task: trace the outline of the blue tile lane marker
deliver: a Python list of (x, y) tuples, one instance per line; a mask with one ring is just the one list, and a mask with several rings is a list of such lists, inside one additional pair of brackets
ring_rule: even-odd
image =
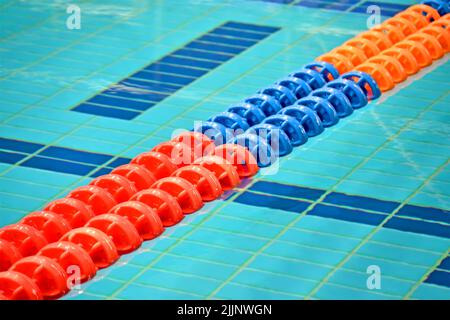
[(431, 273), (430, 274), (425, 281), (427, 283), (433, 284), (450, 288), (450, 256), (445, 257), (432, 273), (431, 271)]
[(280, 29), (280, 28), (229, 21), (190, 42), (180, 49), (174, 51), (101, 92), (71, 109), (72, 111), (126, 120), (131, 120), (179, 90), (261, 41)]
[[(381, 15), (391, 17), (400, 12), (408, 8), (408, 5), (379, 1), (365, 1), (360, 3), (360, 0), (302, 0), (298, 1), (292, 0), (259, 0), (259, 1), (276, 3), (280, 4), (301, 6), (309, 8), (330, 10), (343, 11), (347, 11), (351, 9), (350, 12), (358, 13), (367, 14), (367, 8), (370, 6), (375, 5), (381, 8)], [(350, 8), (354, 7), (353, 9)]]
[[(45, 145), (12, 139), (0, 138), (0, 162), (11, 164), (16, 164), (20, 162), (20, 166), (83, 176), (95, 177), (109, 173), (116, 167), (128, 163), (132, 159), (121, 157), (114, 159), (112, 155), (89, 152), (54, 146), (45, 147)], [(308, 214), (323, 217), (377, 226), (393, 211), (399, 206), (400, 202), (388, 201), (336, 192), (332, 192), (320, 203), (316, 205)], [(312, 202), (318, 200), (327, 190), (288, 185), (266, 181), (257, 181), (249, 187), (247, 191), (242, 192), (234, 201), (238, 203), (299, 213), (303, 212)], [(383, 227), (403, 231), (429, 235), (446, 238), (450, 238), (450, 211), (434, 208), (423, 207), (407, 204), (400, 209)], [(41, 151), (24, 161), (20, 161), (39, 150)]]
[(353, 12), (367, 14), (367, 8), (374, 5), (380, 7), (381, 11), (380, 10), (381, 15), (391, 17), (400, 12), (408, 8), (411, 5), (399, 4), (391, 3), (379, 1), (365, 1), (350, 11)]
[(53, 146), (46, 147), (45, 145), (18, 140), (4, 138), (0, 138), (0, 162), (11, 164), (16, 164), (37, 151), (41, 150), (30, 158), (20, 163), (20, 166), (83, 176), (88, 175), (91, 177), (96, 177), (100, 175), (108, 173), (117, 166), (128, 163), (131, 159), (120, 157), (112, 161), (114, 157), (111, 155), (89, 152), (61, 147)]
[[(377, 226), (392, 212), (402, 204), (398, 202), (381, 200), (362, 196), (349, 195), (332, 191), (321, 203), (315, 205), (307, 214), (323, 217)], [(300, 213), (324, 194), (326, 190), (286, 185), (278, 183), (265, 181), (257, 181), (233, 200), (236, 202), (254, 206), (267, 207), (291, 212)], [(408, 204), (400, 209), (383, 227), (403, 231), (435, 236), (450, 239), (450, 211), (441, 209), (417, 206)]]

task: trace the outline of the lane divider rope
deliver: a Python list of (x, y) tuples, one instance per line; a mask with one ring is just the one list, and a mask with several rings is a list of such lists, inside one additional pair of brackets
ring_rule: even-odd
[(261, 167), (267, 167), (297, 147), (354, 112), (396, 85), (449, 52), (450, 36), (448, 7), (438, 0), (432, 0), (411, 7), (380, 25), (347, 42), (343, 45), (252, 96), (203, 122), (196, 124), (191, 132), (186, 132), (135, 157), (130, 163), (116, 168), (109, 174), (95, 178), (86, 186), (77, 187), (64, 198), (50, 202), (42, 211), (30, 213), (19, 222), (0, 229), (0, 299), (57, 299), (69, 291), (68, 280), (75, 265), (79, 273), (79, 281), (83, 283), (94, 277), (98, 269), (106, 268), (118, 260), (120, 255), (135, 251), (144, 242), (158, 237), (167, 228), (177, 224), (187, 215), (197, 211), (207, 202), (219, 198), (222, 193), (239, 185), (241, 179), (255, 175)]

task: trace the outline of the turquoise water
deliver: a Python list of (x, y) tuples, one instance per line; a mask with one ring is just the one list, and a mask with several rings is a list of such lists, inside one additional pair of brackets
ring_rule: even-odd
[[(250, 184), (246, 184), (228, 198), (210, 203), (156, 240), (144, 243), (138, 251), (122, 257), (118, 263), (102, 271), (79, 292), (72, 292), (65, 299), (305, 299), (450, 299), (448, 256), (450, 245), (448, 233), (450, 204), (449, 79), (450, 65), (447, 58), (405, 87), (358, 111), (281, 160), (279, 172), (266, 176), (264, 169)], [(81, 30), (67, 30), (66, 5), (61, 1), (0, 1), (0, 62), (0, 138), (20, 141), (21, 151), (7, 149), (3, 144), (0, 165), (0, 226), (12, 223), (80, 185), (88, 183), (97, 167), (106, 167), (119, 158), (131, 158), (170, 138), (175, 129), (192, 127), (193, 121), (208, 118), (342, 43), (365, 29), (367, 15), (349, 12), (364, 1), (342, 11), (256, 1), (81, 1)], [(276, 28), (265, 37), (149, 108), (128, 120), (73, 111), (76, 107), (118, 82), (229, 21)], [(51, 161), (55, 156), (40, 157), (41, 150), (62, 147), (79, 150), (83, 154), (107, 154), (110, 159), (82, 173), (57, 171), (55, 162), (45, 168), (43, 161)], [(382, 218), (375, 224), (341, 218), (342, 212), (331, 218), (313, 210), (315, 205), (327, 202), (326, 197), (335, 193), (362, 196), (357, 206), (335, 203), (338, 208)], [(256, 194), (268, 199), (274, 193), (256, 188), (260, 182), (281, 184), (279, 190), (291, 185), (321, 191), (317, 198), (280, 194), (271, 209), (252, 202)], [(422, 215), (403, 219), (421, 224), (420, 232), (394, 227), (393, 221), (407, 205), (441, 210), (424, 210)], [(381, 289), (371, 290), (366, 287), (369, 265), (379, 265), (382, 275)], [(375, 199), (394, 205), (388, 211), (364, 206)], [(306, 203), (305, 208), (294, 210), (282, 207), (283, 201), (300, 200)], [(27, 152), (23, 151), (24, 142), (38, 144)], [(437, 270), (440, 281), (426, 280)], [(87, 160), (71, 161), (86, 167)], [(405, 5), (411, 1), (385, 1)], [(19, 160), (9, 161), (11, 154)]]

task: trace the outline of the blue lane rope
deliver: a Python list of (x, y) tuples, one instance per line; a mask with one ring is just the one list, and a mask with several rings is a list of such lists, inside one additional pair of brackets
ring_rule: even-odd
[(247, 147), (257, 160), (260, 167), (267, 167), (279, 158), (292, 152), (293, 148), (303, 145), (308, 139), (321, 133), (328, 127), (334, 126), (339, 120), (352, 114), (354, 110), (364, 107), (371, 100), (377, 99), (381, 94), (379, 87), (371, 76), (363, 72), (357, 71), (348, 72), (340, 76), (336, 68), (331, 64), (324, 62), (313, 62), (277, 81), (272, 85), (259, 90), (253, 95), (239, 103), (230, 106), (227, 111), (216, 114), (205, 122), (197, 123), (193, 130), (205, 134), (217, 144), (234, 143)]

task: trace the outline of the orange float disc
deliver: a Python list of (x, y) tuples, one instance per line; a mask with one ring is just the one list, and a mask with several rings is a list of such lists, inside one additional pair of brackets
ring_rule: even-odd
[(183, 167), (183, 166), (192, 164), (195, 158), (194, 154), (194, 150), (189, 147), (188, 145), (181, 142), (171, 141), (167, 141), (169, 142), (164, 142), (159, 144), (152, 149), (153, 152), (158, 152), (162, 153), (166, 155), (171, 159), (173, 163), (179, 167)]
[(123, 202), (129, 200), (129, 198), (137, 192), (137, 190), (132, 182), (126, 178), (120, 175), (114, 174), (108, 174), (106, 175), (100, 176), (91, 181), (89, 185), (97, 186), (106, 190), (113, 196), (117, 203)]
[(131, 252), (137, 249), (142, 244), (142, 240), (137, 230), (131, 222), (126, 218), (118, 215), (112, 214), (102, 214), (91, 219), (86, 225), (86, 227), (94, 228), (102, 231), (110, 237), (114, 243), (119, 254), (123, 254)]
[(200, 194), (203, 201), (211, 201), (219, 197), (222, 193), (222, 188), (219, 181), (216, 176), (212, 172), (201, 166), (195, 165), (191, 165), (179, 169), (172, 174), (173, 176), (180, 177), (187, 180), (196, 187), (197, 190)]
[(446, 15), (440, 19), (430, 24), (432, 26), (437, 26), (445, 30), (447, 34), (449, 34), (450, 36), (450, 18), (446, 18), (446, 17), (450, 17), (450, 14), (448, 14)]
[(367, 57), (369, 58), (376, 55), (380, 53), (380, 51), (378, 47), (371, 41), (365, 38), (357, 37), (354, 38), (344, 43), (344, 45), (355, 47), (362, 50), (366, 56)]
[(31, 279), (39, 288), (45, 300), (46, 299), (55, 299), (62, 296), (69, 291), (67, 284), (67, 275), (65, 271), (56, 261), (47, 257), (35, 255), (23, 258), (18, 261), (11, 267), (9, 271), (22, 273)]
[(77, 228), (85, 225), (88, 220), (95, 216), (95, 215), (90, 206), (79, 200), (71, 198), (61, 198), (63, 199), (58, 199), (51, 202), (44, 208), (44, 211), (48, 211), (53, 212), (60, 215), (67, 221), (68, 221), (72, 228)]
[(390, 24), (384, 24), (384, 23), (379, 25), (372, 28), (371, 29), (371, 30), (376, 31), (378, 31), (386, 35), (393, 44), (397, 43), (405, 38), (405, 36), (400, 28), (394, 25)]
[(160, 189), (155, 189), (151, 188), (139, 192), (133, 196), (130, 200), (135, 201), (141, 202), (147, 205), (156, 211), (162, 222), (164, 227), (169, 227), (174, 225), (181, 221), (184, 217), (182, 210), (178, 202), (172, 195), (167, 192)]
[[(59, 241), (54, 243), (49, 244), (41, 249), (37, 255), (48, 257), (56, 261), (64, 270), (71, 281), (74, 280), (82, 283), (94, 277), (97, 271), (97, 268), (88, 253), (83, 248), (76, 244), (65, 241)], [(79, 276), (79, 278), (73, 278), (73, 276)], [(79, 271), (78, 275), (74, 271)], [(77, 270), (73, 268), (75, 267), (79, 268)]]
[(195, 212), (203, 206), (203, 202), (200, 194), (197, 190), (196, 187), (187, 180), (179, 177), (167, 177), (157, 181), (152, 187), (163, 190), (167, 192), (176, 198), (184, 214), (187, 214)]
[(367, 58), (365, 54), (364, 55), (364, 51), (356, 47), (345, 45), (338, 47), (332, 51), (345, 56), (349, 59), (354, 66), (356, 66), (364, 62)]
[(194, 159), (201, 157), (209, 153), (209, 151), (215, 147), (214, 141), (209, 138), (205, 135), (199, 132), (192, 132), (188, 131), (190, 132), (185, 132), (180, 134), (170, 141), (180, 142), (186, 145), (194, 151)]
[(195, 163), (209, 170), (215, 174), (221, 185), (224, 191), (230, 190), (237, 186), (240, 182), (240, 179), (236, 169), (233, 165), (222, 157), (214, 156), (206, 156), (196, 160)]
[(163, 233), (164, 229), (161, 219), (158, 215), (156, 211), (151, 207), (142, 202), (134, 201), (128, 201), (119, 204), (112, 208), (110, 212), (111, 214), (115, 214), (126, 218), (134, 225), (142, 239), (145, 240), (150, 240), (158, 236)]
[(32, 279), (21, 273), (12, 271), (6, 271), (4, 272), (0, 272), (0, 294), (7, 300), (42, 300), (43, 298), (42, 294), (39, 288)]
[(404, 36), (408, 36), (416, 32), (417, 28), (411, 21), (406, 19), (402, 17), (395, 16), (386, 20), (381, 24), (386, 25), (392, 25), (400, 29), (402, 32)]
[(47, 241), (41, 232), (31, 226), (19, 223), (15, 224), (9, 225), (0, 229), (0, 239), (7, 241), (16, 247), (20, 253), (23, 257), (30, 256), (35, 254), (43, 247), (47, 245)]
[(132, 160), (131, 163), (141, 165), (145, 167), (148, 170), (158, 179), (169, 176), (174, 171), (178, 168), (167, 155), (159, 152), (147, 152), (139, 155)]
[(320, 61), (327, 62), (335, 66), (339, 73), (342, 74), (351, 71), (354, 67), (350, 60), (345, 56), (341, 54), (334, 52), (330, 52), (320, 56), (315, 60)]
[(416, 60), (412, 53), (405, 49), (396, 47), (392, 47), (392, 48), (386, 50), (382, 52), (382, 55), (393, 57), (395, 59), (402, 65), (407, 75), (411, 75), (416, 73), (420, 70), (420, 66), (418, 65)]
[(116, 247), (110, 237), (100, 230), (93, 228), (84, 227), (80, 228), (74, 229), (67, 233), (61, 240), (71, 242), (78, 245), (86, 251), (89, 255), (96, 266), (99, 269), (105, 268), (113, 264), (119, 257)]
[(450, 33), (448, 32), (444, 29), (436, 25), (429, 25), (421, 30), (420, 32), (423, 33), (427, 34), (435, 38), (440, 44), (442, 48), (445, 52), (446, 53), (450, 52)]
[(97, 215), (107, 213), (113, 206), (117, 204), (115, 198), (105, 189), (97, 186), (91, 185), (82, 186), (75, 189), (68, 194), (67, 198), (71, 198), (79, 200), (89, 206), (96, 216)]
[(415, 12), (425, 17), (426, 20), (430, 23), (440, 18), (440, 15), (437, 10), (433, 8), (430, 6), (422, 4), (418, 4), (411, 6), (405, 11), (410, 11)]
[(357, 70), (365, 72), (372, 76), (377, 83), (381, 91), (385, 92), (391, 89), (395, 86), (394, 82), (388, 71), (383, 66), (379, 64), (366, 62), (366, 63), (360, 65), (356, 67)]
[(1, 239), (0, 240), (0, 271), (7, 271), (11, 266), (13, 264), (17, 261), (22, 258), (22, 256), (16, 246), (8, 241)]
[(439, 59), (444, 55), (444, 51), (438, 40), (434, 37), (433, 36), (422, 32), (420, 31), (408, 37), (407, 39), (413, 41), (421, 43), (427, 50), (432, 59), (435, 60)]
[(423, 68), (432, 64), (432, 59), (428, 52), (428, 51), (422, 43), (406, 39), (394, 45), (394, 47), (404, 49), (410, 52), (414, 57), (419, 67)]
[(376, 45), (380, 51), (387, 49), (393, 45), (390, 39), (383, 33), (379, 31), (373, 30), (369, 30), (358, 35), (357, 38), (364, 38), (370, 41)]
[(126, 178), (130, 181), (134, 183), (135, 187), (138, 191), (149, 188), (156, 180), (155, 176), (148, 170), (144, 167), (136, 164), (125, 164), (114, 169), (111, 173), (114, 174), (120, 175)]
[(236, 169), (238, 173), (241, 178), (253, 176), (258, 172), (259, 168), (257, 164), (257, 161), (254, 156), (250, 153), (248, 149), (240, 145), (227, 143), (216, 147), (211, 154), (212, 155), (220, 156), (230, 162)]
[(41, 232), (50, 244), (51, 243), (57, 241), (66, 233), (72, 229), (70, 224), (63, 216), (53, 212), (49, 211), (36, 211), (38, 212), (33, 212), (24, 217), (21, 221), (22, 224), (30, 225)]
[(367, 62), (372, 63), (379, 64), (383, 66), (389, 73), (395, 83), (399, 83), (404, 81), (407, 77), (406, 71), (404, 69), (402, 65), (399, 61), (392, 57), (387, 55), (381, 54), (380, 54), (368, 60)]
[(413, 23), (416, 28), (420, 29), (428, 25), (429, 21), (422, 14), (415, 11), (411, 11), (405, 10), (394, 16), (406, 19)]

